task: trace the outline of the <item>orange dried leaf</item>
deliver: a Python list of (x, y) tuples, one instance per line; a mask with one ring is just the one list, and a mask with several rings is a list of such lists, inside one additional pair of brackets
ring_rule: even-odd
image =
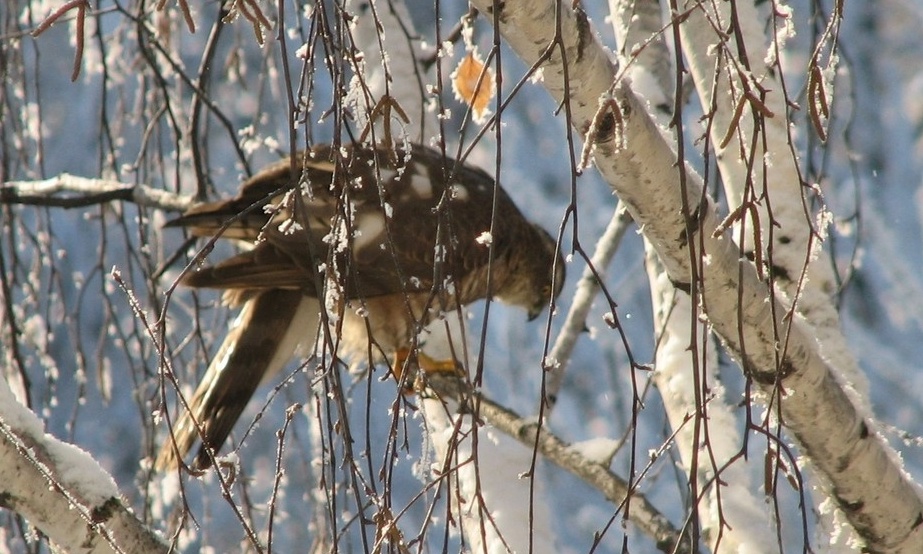
[(494, 74), (489, 68), (485, 69), (485, 65), (478, 57), (475, 52), (469, 52), (462, 60), (452, 75), (453, 90), (457, 98), (471, 106), (475, 119), (481, 118), (485, 113), (489, 103), (493, 97), (496, 89)]

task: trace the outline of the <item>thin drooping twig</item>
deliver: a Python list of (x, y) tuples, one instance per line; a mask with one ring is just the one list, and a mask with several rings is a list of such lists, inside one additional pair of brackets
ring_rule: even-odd
[[(110, 274), (116, 284), (125, 295), (134, 314), (139, 320), (148, 336), (156, 346), (158, 356), (163, 360), (167, 359), (165, 354), (164, 343), (157, 338), (157, 332), (148, 317), (133, 291), (128, 285), (122, 276), (121, 271), (114, 266)], [(234, 500), (231, 490), (231, 480), (220, 471), (215, 472), (223, 496), (228, 503), (255, 551), (261, 554), (264, 550), (257, 535)], [(175, 386), (179, 387), (175, 380), (175, 373), (169, 363), (164, 363), (161, 371), (173, 381)], [(210, 453), (213, 466), (218, 467), (214, 454)], [(190, 409), (187, 403), (184, 409)], [(202, 429), (198, 429), (199, 433), (203, 433)]]
[(60, 19), (63, 15), (72, 10), (76, 9), (76, 43), (75, 56), (72, 73), (70, 79), (72, 82), (76, 81), (79, 75), (83, 55), (85, 40), (85, 30), (86, 12), (89, 7), (89, 0), (70, 0), (53, 12), (31, 33), (35, 38), (49, 28)]
[(189, 195), (180, 195), (145, 185), (135, 185), (112, 180), (81, 177), (63, 173), (55, 177), (37, 181), (11, 181), (0, 184), (0, 204), (15, 204), (70, 208), (86, 207), (116, 201), (129, 201), (141, 206), (169, 211), (183, 211), (193, 205), (193, 197)]

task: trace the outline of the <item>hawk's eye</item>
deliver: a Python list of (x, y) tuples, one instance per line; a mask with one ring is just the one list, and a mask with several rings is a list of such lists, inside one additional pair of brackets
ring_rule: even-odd
[(550, 297), (551, 293), (551, 286), (549, 285), (544, 285), (542, 289), (542, 297), (546, 298)]

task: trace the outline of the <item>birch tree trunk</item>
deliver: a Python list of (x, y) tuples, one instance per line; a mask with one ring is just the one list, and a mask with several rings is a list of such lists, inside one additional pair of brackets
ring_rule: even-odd
[[(645, 261), (651, 292), (656, 350), (653, 379), (662, 399), (688, 481), (690, 498), (698, 499), (691, 523), (693, 542), (702, 536), (712, 552), (737, 552), (744, 549), (760, 552), (773, 552), (777, 547), (773, 529), (765, 523), (774, 520), (766, 502), (755, 493), (758, 489), (741, 454), (743, 443), (733, 404), (719, 378), (718, 356), (710, 329), (699, 317), (699, 311), (689, 295), (673, 287), (650, 240), (645, 240)], [(614, 1), (610, 2), (612, 23), (620, 48), (620, 65), (626, 68), (634, 91), (647, 101), (653, 118), (664, 128), (669, 128), (674, 84), (669, 50), (660, 30), (663, 26), (659, 2), (655, 0)]]
[[(718, 3), (684, 4), (681, 8), (689, 11), (689, 18), (679, 28), (684, 57), (701, 103), (709, 108), (709, 135), (731, 208), (743, 215), (734, 223), (734, 233), (748, 258), (757, 260), (759, 272), (770, 275), (786, 307), (800, 314), (817, 338), (819, 352), (862, 417), (869, 421), (869, 385), (849, 349), (839, 327), (839, 316), (833, 303), (836, 286), (832, 268), (822, 247), (830, 215), (800, 169), (793, 145), (797, 141), (789, 125), (789, 95), (781, 79), (780, 57), (787, 39), (792, 37), (790, 16), (782, 13), (772, 19), (780, 28), (773, 41), (765, 38), (763, 20), (754, 4), (748, 1), (736, 3), (733, 15), (728, 5)], [(841, 511), (820, 509), (828, 494), (815, 484), (812, 498), (828, 532), (816, 534), (824, 543), (837, 536), (840, 551), (853, 551), (851, 533), (831, 533), (843, 518)], [(807, 102), (821, 102), (817, 95), (833, 95), (829, 75), (835, 68), (835, 61), (811, 60), (809, 69), (812, 86)], [(733, 29), (731, 38), (718, 40), (714, 27)], [(820, 201), (820, 209), (805, 208)], [(839, 25), (834, 16), (831, 27)]]

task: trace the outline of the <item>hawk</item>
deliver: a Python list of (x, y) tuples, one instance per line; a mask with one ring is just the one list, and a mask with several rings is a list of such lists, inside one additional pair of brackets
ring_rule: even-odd
[(337, 353), (350, 358), (386, 362), (396, 374), (421, 328), (446, 312), (490, 296), (526, 309), (532, 320), (560, 293), (564, 280), (564, 263), (550, 233), (525, 218), (505, 191), (484, 171), (453, 161), (434, 149), (416, 145), (395, 149), (320, 145), (269, 166), (244, 182), (236, 198), (197, 206), (167, 225), (186, 227), (194, 236), (236, 239), (251, 247), (228, 259), (184, 275), (183, 285), (224, 290), (223, 302), (242, 309), (192, 397), (172, 427), (172, 439), (164, 444), (154, 464), (159, 470), (175, 467), (199, 439), (203, 439), (194, 466), (206, 468), (210, 457), (206, 448), (218, 451), (260, 383), (280, 370), (298, 350), (314, 346), (321, 312), (328, 314), (330, 326), (336, 328)]

